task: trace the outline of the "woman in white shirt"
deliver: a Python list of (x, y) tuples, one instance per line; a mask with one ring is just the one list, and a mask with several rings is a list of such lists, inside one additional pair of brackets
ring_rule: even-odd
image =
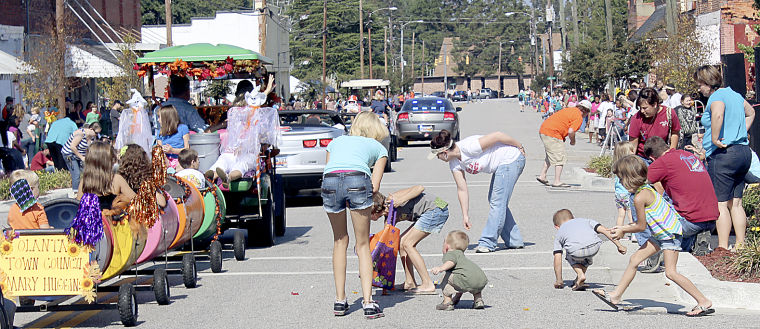
[(501, 235), (507, 248), (523, 248), (524, 244), (520, 231), (508, 206), (509, 201), (515, 185), (525, 166), (525, 153), (523, 145), (518, 141), (506, 134), (499, 132), (482, 135), (471, 136), (455, 143), (449, 131), (443, 130), (431, 140), (431, 153), (429, 159), (436, 157), (443, 161), (448, 162), (457, 187), (458, 197), (462, 211), (464, 227), (468, 230), (472, 227), (469, 218), (469, 195), (465, 178), (465, 172), (470, 174), (487, 173), (492, 174), (491, 183), (488, 197), (490, 208), (487, 222), (479, 240), (476, 252), (485, 253), (496, 250), (498, 239)]

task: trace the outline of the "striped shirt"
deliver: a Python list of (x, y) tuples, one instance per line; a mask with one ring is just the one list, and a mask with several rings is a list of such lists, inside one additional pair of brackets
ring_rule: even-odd
[(64, 145), (63, 144), (62, 153), (64, 155), (73, 155), (71, 147), (72, 142), (77, 133), (82, 133), (82, 139), (76, 147), (79, 154), (86, 155), (89, 146), (89, 142), (85, 134), (84, 129), (79, 129), (71, 134)]
[(673, 206), (668, 202), (648, 184), (639, 188), (639, 191), (648, 190), (655, 196), (655, 201), (645, 207), (647, 224), (652, 232), (652, 236), (658, 240), (667, 240), (674, 239), (676, 235), (682, 235), (682, 226), (680, 222), (680, 216)]

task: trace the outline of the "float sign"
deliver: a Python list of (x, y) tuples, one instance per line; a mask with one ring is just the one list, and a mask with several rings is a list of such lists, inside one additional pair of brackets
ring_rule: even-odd
[(9, 240), (0, 238), (0, 286), (5, 296), (39, 296), (62, 295), (82, 295), (82, 281), (86, 279), (87, 265), (89, 261), (89, 253), (80, 246), (70, 241), (68, 236), (63, 234), (53, 235), (22, 235)]

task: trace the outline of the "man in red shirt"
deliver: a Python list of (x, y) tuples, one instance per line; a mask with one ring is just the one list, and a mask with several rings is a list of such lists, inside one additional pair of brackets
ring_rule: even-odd
[(655, 186), (661, 194), (663, 190), (671, 197), (674, 207), (682, 217), (681, 222), (683, 229), (683, 240), (682, 245), (683, 251), (692, 251), (696, 254), (706, 254), (709, 250), (710, 233), (714, 227), (719, 214), (717, 206), (717, 200), (712, 183), (703, 163), (692, 153), (682, 150), (670, 148), (661, 137), (655, 136), (648, 139), (644, 146), (644, 154), (653, 161), (648, 170), (647, 179), (652, 183), (661, 183), (662, 188)]
[(49, 149), (45, 148), (37, 153), (33, 158), (30, 164), (30, 169), (34, 171), (38, 171), (43, 170), (50, 172), (55, 170), (53, 161), (52, 160)]

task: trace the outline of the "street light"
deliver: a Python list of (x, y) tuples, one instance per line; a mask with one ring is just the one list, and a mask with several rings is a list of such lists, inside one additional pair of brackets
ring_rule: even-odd
[[(373, 11), (369, 13), (367, 21), (368, 34), (368, 38), (369, 44), (368, 42), (369, 52), (369, 71), (370, 79), (373, 79), (373, 60), (372, 56), (371, 33), (371, 16), (376, 12), (383, 10), (394, 11), (398, 9), (397, 7), (389, 7), (385, 8), (381, 8)], [(365, 28), (362, 25), (361, 29)], [(362, 43), (363, 45), (363, 41), (362, 39)]]
[(422, 20), (416, 20), (414, 21), (409, 21), (402, 24), (401, 25), (400, 30), (401, 28), (401, 45), (400, 49), (401, 57), (401, 77), (402, 83), (404, 80), (404, 68), (405, 64), (404, 55), (404, 27), (409, 24), (414, 23), (423, 23), (426, 21)]

